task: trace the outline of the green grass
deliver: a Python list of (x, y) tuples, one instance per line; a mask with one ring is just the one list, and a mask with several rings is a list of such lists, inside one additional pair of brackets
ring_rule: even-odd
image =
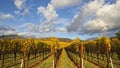
[(84, 66), (86, 68), (99, 68), (99, 67), (85, 60), (83, 60)]
[[(95, 65), (92, 63), (86, 60), (83, 60), (83, 64), (85, 68), (100, 68), (96, 65)], [(75, 54), (71, 52), (69, 52), (72, 57), (72, 58), (76, 59), (74, 61), (78, 60), (76, 61), (79, 62), (80, 62), (80, 58), (78, 54), (77, 54), (77, 58), (76, 55), (76, 54)], [(91, 58), (90, 57), (90, 59), (91, 59)], [(94, 58), (94, 60), (95, 60), (95, 59)]]
[[(4, 63), (4, 67), (6, 67), (10, 65), (14, 65), (14, 57), (13, 59), (14, 55), (12, 54), (8, 54), (6, 55), (5, 56)], [(21, 58), (19, 54), (18, 53), (16, 59), (16, 63), (18, 63), (22, 61), (20, 60)], [(2, 58), (0, 61), (0, 68), (2, 65)]]
[(68, 57), (64, 49), (63, 50), (61, 60), (61, 68), (72, 68), (76, 66), (74, 65), (73, 64), (69, 58)]
[[(4, 61), (4, 67), (6, 68), (8, 66), (14, 65), (14, 57), (13, 59), (14, 55), (13, 54), (9, 54), (5, 56), (5, 61), (4, 59), (5, 63)], [(20, 64), (16, 64), (18, 65), (12, 67), (16, 68), (20, 68), (21, 63), (21, 59), (22, 61), (21, 57), (23, 57), (19, 54), (17, 54), (16, 61), (16, 63), (20, 63)], [(29, 60), (29, 62), (28, 66), (30, 66), (31, 64), (35, 64), (34, 63), (39, 61), (42, 60), (42, 57), (38, 57), (35, 59)], [(2, 64), (2, 60), (0, 60), (0, 68), (1, 68)], [(31, 54), (30, 59), (35, 57), (33, 56), (35, 55), (32, 55)], [(26, 60), (26, 64), (27, 66), (27, 62)], [(39, 54), (36, 55), (39, 56)], [(26, 59), (27, 61), (27, 56)]]
[[(57, 68), (75, 68), (75, 67), (71, 61), (68, 57), (64, 49), (63, 49), (62, 53), (62, 57), (59, 58), (62, 60), (58, 61), (60, 63), (57, 64)], [(36, 68), (53, 68), (53, 56), (51, 56), (39, 64)]]
[[(99, 58), (99, 63), (103, 65), (104, 66), (106, 66), (106, 62), (107, 64), (106, 60), (107, 60), (105, 56), (103, 61), (102, 56), (100, 53)], [(119, 61), (116, 54), (114, 54), (112, 58), (112, 61), (120, 64), (120, 59)], [(96, 58), (92, 58), (91, 56), (88, 56), (90, 61), (91, 59), (93, 62), (95, 62), (93, 61), (98, 62), (98, 60), (96, 56), (94, 57)], [(120, 66), (116, 64), (113, 63), (113, 67), (116, 68), (120, 68)], [(86, 55), (86, 54), (85, 53), (85, 55)], [(94, 55), (95, 55), (95, 54), (94, 53)], [(93, 59), (94, 60), (92, 60), (92, 59)]]
[(52, 66), (53, 56), (51, 56), (44, 61), (39, 64), (36, 68), (51, 68)]
[[(61, 52), (62, 56), (61, 57), (60, 56), (61, 60), (58, 65), (59, 65), (60, 68), (71, 68), (75, 67), (75, 66), (72, 61), (71, 61), (67, 55), (65, 50), (63, 48), (62, 54)], [(49, 58), (40, 63), (37, 67), (38, 68), (52, 68), (53, 60), (53, 56), (50, 56)], [(13, 59), (14, 55), (12, 54), (7, 54), (9, 55), (5, 56), (5, 61), (4, 66), (7, 67), (9, 65), (14, 65), (14, 57)], [(89, 62), (85, 60), (83, 61), (84, 63), (84, 67), (87, 68), (100, 68), (98, 66), (94, 65), (94, 64)], [(33, 65), (37, 62), (38, 62), (42, 60), (42, 57), (38, 57), (35, 59), (33, 59), (29, 61), (29, 65), (28, 66)], [(117, 55), (118, 54), (114, 54), (112, 58), (113, 62), (120, 63), (120, 60), (118, 60)], [(105, 57), (105, 60), (101, 60), (102, 58), (101, 54), (99, 57), (100, 58), (99, 63), (105, 66), (106, 65), (106, 61), (105, 62), (106, 59)], [(21, 62), (21, 58), (20, 54), (17, 54), (17, 56), (16, 60), (17, 58), (16, 63), (17, 63)], [(97, 58), (93, 58), (94, 59), (92, 60), (92, 58), (92, 57), (89, 56), (89, 59), (93, 61), (94, 63), (95, 62), (99, 61), (98, 60)], [(75, 54), (70, 52), (70, 55), (72, 55), (72, 58), (76, 58), (76, 55)], [(114, 68), (119, 68), (120, 66), (115, 64), (113, 64)], [(80, 60), (79, 55), (77, 55), (77, 60), (79, 63)], [(20, 66), (20, 64), (16, 65), (16, 68), (19, 68)], [(1, 68), (2, 60), (0, 60), (0, 68)], [(34, 56), (35, 55), (31, 55), (30, 58), (33, 58)], [(84, 58), (86, 55), (85, 53)], [(37, 57), (39, 55), (38, 53)], [(94, 53), (93, 57), (95, 55)], [(76, 61), (75, 59), (74, 61)], [(26, 64), (27, 65), (27, 61)]]

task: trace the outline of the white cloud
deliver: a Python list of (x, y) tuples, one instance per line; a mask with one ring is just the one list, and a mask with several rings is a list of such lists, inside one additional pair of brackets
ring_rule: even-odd
[[(65, 27), (67, 25), (68, 19), (61, 19), (50, 23), (46, 22), (45, 22), (38, 24), (29, 23), (25, 23), (19, 26), (19, 28), (21, 28), (26, 29), (23, 31), (28, 32), (41, 33), (41, 34), (45, 33), (54, 32), (66, 32), (67, 31)], [(60, 22), (60, 20), (61, 20), (61, 21)], [(66, 21), (63, 21), (64, 20)], [(58, 21), (59, 21), (59, 22), (58, 23)], [(60, 25), (61, 25), (61, 26), (60, 27)]]
[(51, 27), (53, 27), (53, 24), (42, 23), (38, 25), (37, 25), (30, 23), (24, 23), (24, 24), (19, 26), (19, 28), (23, 28), (27, 30), (24, 31), (30, 32), (41, 33), (45, 33), (55, 30)]
[(0, 28), (0, 30), (12, 31), (16, 31), (15, 30), (13, 27), (9, 26), (5, 26), (1, 25)]
[(20, 14), (20, 13), (19, 9), (18, 11), (14, 11), (15, 14)]
[(54, 36), (53, 33), (33, 33), (29, 32), (25, 31), (27, 32), (19, 32), (18, 35), (25, 37), (32, 37), (36, 38), (47, 37)]
[(13, 27), (9, 26), (0, 26), (0, 36), (3, 35), (17, 35), (18, 33)]
[(58, 27), (56, 31), (61, 32), (67, 32), (67, 29), (64, 27), (59, 27), (59, 29)]
[(33, 32), (38, 32), (39, 30), (38, 29), (38, 25), (37, 25), (30, 23), (24, 23), (24, 24), (19, 26), (19, 28), (23, 28), (27, 30), (24, 31)]
[(56, 22), (58, 15), (56, 12), (56, 11), (52, 5), (48, 3), (48, 6), (46, 7), (41, 7), (43, 6), (38, 7), (37, 15), (38, 13), (41, 17), (41, 14), (46, 20), (38, 25), (37, 28), (39, 29), (38, 32), (43, 33), (50, 32), (54, 32), (55, 31), (55, 27), (57, 23)]
[(15, 0), (14, 3), (16, 7), (20, 10), (24, 8), (24, 4), (26, 0)]
[(27, 27), (31, 25), (33, 23), (23, 23), (25, 24), (18, 26), (21, 28)]
[(81, 34), (101, 34), (105, 32), (106, 33), (110, 33), (114, 31), (116, 31), (120, 29), (120, 13), (119, 15), (120, 9), (120, 1), (116, 0), (118, 1), (114, 4), (105, 4), (103, 0), (95, 0), (90, 2), (84, 6), (83, 5), (83, 9), (79, 12), (80, 13), (76, 15), (72, 21), (68, 27), (67, 25), (67, 29), (70, 33), (72, 31), (77, 32)]
[(23, 15), (28, 15), (30, 12), (28, 8), (26, 8), (25, 10), (24, 8)]
[(18, 32), (14, 31), (9, 31), (1, 30), (0, 32), (0, 36), (3, 35), (17, 35)]
[(68, 31), (71, 31), (69, 32), (73, 31), (77, 31), (82, 28), (85, 21), (89, 19), (87, 18), (91, 18), (89, 17), (93, 15), (94, 17), (96, 12), (101, 6), (102, 6), (104, 2), (102, 1), (104, 0), (94, 0), (96, 1), (92, 1), (87, 4), (85, 4), (79, 12), (79, 14), (75, 15), (73, 19), (71, 24), (67, 27)]
[(54, 23), (60, 26), (60, 25), (63, 26), (67, 26), (69, 24), (70, 20), (71, 19), (65, 18), (59, 18), (55, 21), (54, 22)]
[(16, 31), (4, 31), (4, 35), (17, 35), (19, 33)]
[(0, 19), (3, 20), (14, 19), (14, 16), (10, 14), (0, 14)]
[(19, 32), (18, 34), (19, 36), (28, 37), (34, 37), (33, 33), (29, 32)]
[(87, 22), (89, 23), (86, 23), (85, 27), (87, 28), (86, 31), (91, 32), (92, 31), (101, 32), (118, 31), (116, 30), (120, 29), (120, 16), (119, 11), (120, 13), (120, 7), (119, 9), (120, 5), (120, 1), (117, 1), (116, 4), (107, 4), (101, 7), (96, 13), (96, 18), (95, 18), (91, 20)]
[(80, 0), (51, 0), (51, 4), (56, 8), (61, 8), (71, 6), (77, 5), (82, 1)]
[[(55, 31), (60, 32), (58, 31), (62, 32), (66, 32), (66, 30), (65, 26), (68, 25), (69, 20), (67, 19), (61, 19), (63, 18), (58, 19), (58, 15), (59, 16), (56, 11), (55, 8), (58, 8), (70, 6), (72, 5), (72, 6), (77, 4), (80, 3), (81, 0), (67, 0), (63, 1), (57, 0), (52, 0), (50, 4), (48, 2), (48, 6), (46, 7), (41, 7), (43, 6), (38, 7), (38, 9), (37, 14), (42, 15), (43, 15), (43, 17), (47, 20), (45, 22), (39, 25), (39, 29), (41, 33), (42, 31), (42, 33), (45, 32), (57, 32)], [(58, 25), (60, 25), (59, 29), (58, 27), (57, 29)]]
[(47, 28), (46, 27), (45, 32), (49, 32), (50, 30), (51, 29)]
[(48, 4), (48, 6), (46, 8), (41, 6), (37, 8), (39, 9), (38, 10), (37, 13), (40, 14), (41, 14), (46, 18), (47, 22), (50, 22), (55, 20), (58, 16), (58, 15), (55, 10), (53, 6), (50, 4)]
[(32, 5), (29, 5), (25, 2), (28, 0), (14, 0), (14, 4), (18, 10), (15, 10), (14, 12), (15, 14), (24, 16), (29, 14), (30, 12), (30, 8), (31, 10)]

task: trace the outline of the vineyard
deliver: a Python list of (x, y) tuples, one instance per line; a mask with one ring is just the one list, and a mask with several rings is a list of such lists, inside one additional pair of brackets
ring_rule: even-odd
[(50, 37), (49, 39), (45, 40), (33, 38), (1, 38), (0, 41), (0, 68), (120, 68), (120, 40), (117, 38), (111, 38), (104, 36), (105, 37), (101, 37), (94, 40), (81, 40), (78, 38), (75, 39), (70, 41), (60, 41), (55, 37)]

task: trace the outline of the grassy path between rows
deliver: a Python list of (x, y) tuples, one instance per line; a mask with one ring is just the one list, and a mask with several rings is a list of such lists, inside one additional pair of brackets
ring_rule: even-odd
[(58, 61), (56, 68), (76, 68), (75, 64), (71, 61), (67, 55), (65, 50), (63, 48), (63, 50)]
[[(63, 49), (59, 59), (57, 63), (56, 68), (77, 68), (77, 67), (69, 58), (65, 50), (66, 49)], [(53, 68), (53, 55), (50, 56), (45, 60), (31, 68)], [(83, 59), (84, 67), (85, 68), (101, 68), (97, 66), (92, 63), (88, 62), (90, 61), (84, 60)]]
[[(67, 50), (67, 55), (68, 53), (69, 57), (74, 64), (76, 64), (77, 67), (80, 67), (80, 59), (79, 55), (74, 54), (76, 53), (68, 52)], [(102, 68), (97, 65), (85, 59), (83, 59), (83, 68)]]
[(45, 60), (35, 67), (36, 68), (52, 68), (53, 62), (52, 64), (53, 58), (53, 56), (48, 57), (46, 60)]
[(84, 60), (83, 59), (84, 67), (85, 68), (101, 68), (99, 67), (98, 66), (94, 64), (89, 62), (90, 61)]

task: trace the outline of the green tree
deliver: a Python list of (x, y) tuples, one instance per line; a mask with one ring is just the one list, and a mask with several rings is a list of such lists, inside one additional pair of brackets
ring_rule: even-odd
[(120, 31), (119, 31), (116, 33), (116, 36), (119, 40), (120, 38)]

